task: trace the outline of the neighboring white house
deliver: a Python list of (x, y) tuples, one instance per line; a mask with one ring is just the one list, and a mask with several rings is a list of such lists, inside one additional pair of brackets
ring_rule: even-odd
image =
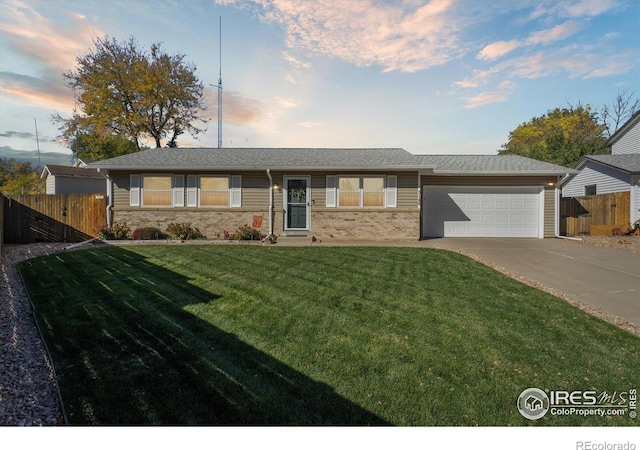
[(607, 142), (605, 146), (611, 146), (611, 155), (587, 155), (582, 157), (573, 168), (580, 170), (579, 174), (568, 177), (564, 182), (562, 188), (562, 197), (573, 197), (620, 192), (630, 192), (630, 218), (631, 224), (640, 219), (640, 111), (634, 114)]
[(46, 194), (68, 194), (99, 193), (106, 194), (107, 189), (106, 178), (95, 169), (90, 169), (86, 168), (86, 164), (94, 161), (84, 161), (79, 158), (74, 166), (45, 165), (40, 178), (46, 178)]

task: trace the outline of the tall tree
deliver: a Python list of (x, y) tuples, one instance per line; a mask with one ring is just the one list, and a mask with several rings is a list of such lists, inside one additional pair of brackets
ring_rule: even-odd
[(79, 133), (74, 136), (72, 141), (70, 147), (75, 158), (86, 158), (94, 160), (100, 160), (132, 153), (138, 151), (139, 149), (134, 142), (128, 139), (117, 136), (100, 136), (96, 133)]
[(167, 140), (169, 146), (177, 147), (177, 137), (187, 132), (194, 136), (205, 129), (206, 119), (199, 113), (205, 110), (204, 102), (203, 85), (196, 75), (196, 67), (186, 62), (184, 54), (169, 55), (162, 50), (159, 43), (152, 44), (150, 52), (142, 51), (133, 37), (124, 43), (107, 37), (94, 39), (95, 50), (77, 58), (76, 68), (63, 74), (69, 87), (74, 90), (80, 111), (74, 113), (70, 120), (55, 114), (51, 119), (60, 124), (61, 138), (71, 146), (80, 135), (88, 135), (96, 142), (103, 144), (113, 138), (126, 139), (134, 143), (137, 150), (141, 148), (143, 138), (153, 139), (157, 148), (162, 145), (162, 139)]
[(566, 108), (556, 108), (539, 117), (535, 117), (529, 121), (520, 125), (514, 130), (510, 132), (508, 142), (502, 145), (498, 153), (503, 154), (516, 154), (568, 167), (572, 166), (584, 155), (610, 153), (604, 146), (606, 139), (605, 133), (606, 127), (598, 121), (597, 114), (592, 111), (589, 105), (584, 106), (579, 105)]

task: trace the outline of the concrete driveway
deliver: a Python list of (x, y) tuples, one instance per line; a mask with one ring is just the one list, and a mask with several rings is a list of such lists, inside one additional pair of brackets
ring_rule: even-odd
[(461, 238), (444, 238), (424, 241), (420, 243), (427, 247), (450, 249), (461, 249), (549, 287), (556, 289), (593, 307), (598, 308), (636, 324), (640, 324), (640, 255), (620, 250), (588, 246), (572, 241), (560, 239)]

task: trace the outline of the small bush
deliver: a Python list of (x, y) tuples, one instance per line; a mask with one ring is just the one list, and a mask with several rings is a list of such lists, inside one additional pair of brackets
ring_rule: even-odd
[(171, 239), (187, 240), (192, 239), (204, 239), (205, 237), (200, 231), (199, 229), (191, 226), (191, 223), (172, 223), (167, 226), (166, 232)]
[(132, 238), (136, 240), (151, 240), (166, 239), (167, 235), (155, 227), (144, 227), (142, 228), (138, 228), (133, 231)]
[(243, 225), (234, 232), (229, 235), (229, 239), (234, 240), (261, 240), (266, 236), (258, 230), (247, 225)]
[(125, 240), (131, 238), (131, 230), (126, 223), (121, 224), (115, 223), (111, 226), (105, 225), (101, 227), (98, 232), (98, 238), (105, 240)]

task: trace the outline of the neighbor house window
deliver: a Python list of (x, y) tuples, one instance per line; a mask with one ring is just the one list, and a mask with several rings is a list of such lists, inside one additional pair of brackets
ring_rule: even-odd
[[(333, 176), (327, 176), (327, 206), (370, 208), (397, 207), (397, 176), (392, 176), (337, 176), (339, 182), (335, 183)], [(338, 188), (337, 197), (338, 200), (337, 205), (332, 201), (336, 196), (334, 193), (336, 184)]]
[(586, 185), (584, 188), (584, 195), (596, 195), (597, 193), (597, 187), (594, 183), (593, 185)]
[(142, 178), (142, 184), (143, 196), (142, 204), (145, 206), (172, 206), (172, 175), (144, 175)]

